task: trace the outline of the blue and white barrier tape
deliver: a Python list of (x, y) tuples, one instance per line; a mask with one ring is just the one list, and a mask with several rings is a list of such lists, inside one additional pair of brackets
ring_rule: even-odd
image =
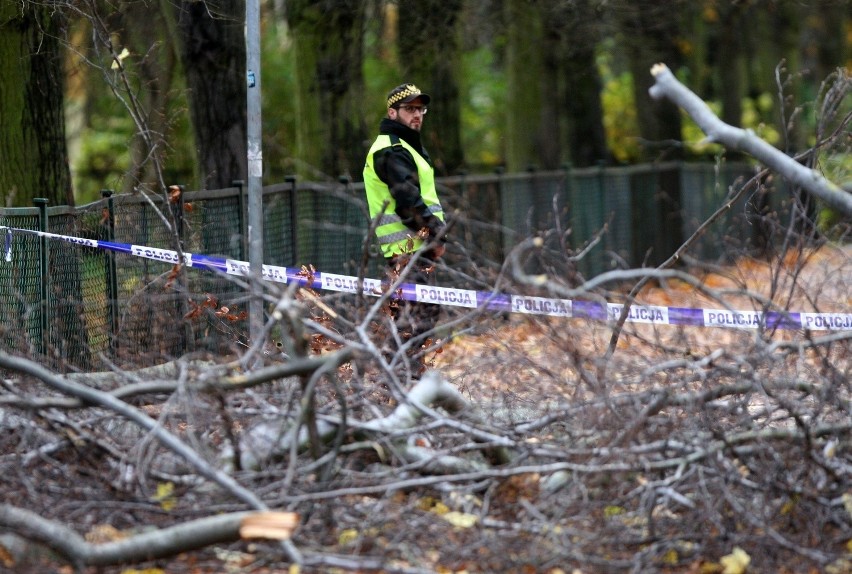
[[(679, 325), (749, 329), (765, 328), (794, 330), (805, 329), (816, 331), (839, 331), (852, 330), (852, 313), (770, 312), (671, 307), (639, 304), (632, 304), (627, 318), (628, 322), (664, 325)], [(483, 307), (490, 310), (535, 315), (572, 318), (582, 318), (603, 321), (619, 319), (624, 305), (611, 303), (605, 305), (595, 302), (527, 296), (404, 283), (396, 293), (397, 297), (405, 300), (469, 308)], [(12, 232), (20, 232), (88, 247), (105, 249), (172, 264), (180, 263), (180, 256), (176, 251), (158, 248), (60, 235), (51, 233), (0, 226), (6, 230), (5, 249), (5, 261), (12, 261)], [(318, 272), (307, 278), (301, 269), (267, 265), (262, 265), (262, 277), (267, 280), (282, 283), (296, 282), (317, 289), (340, 292), (357, 293), (359, 284), (358, 277)], [(246, 276), (250, 274), (249, 262), (189, 253), (183, 253), (183, 264), (189, 267), (211, 270), (231, 275)], [(380, 280), (364, 278), (362, 290), (364, 294), (376, 296), (382, 293), (385, 284)]]

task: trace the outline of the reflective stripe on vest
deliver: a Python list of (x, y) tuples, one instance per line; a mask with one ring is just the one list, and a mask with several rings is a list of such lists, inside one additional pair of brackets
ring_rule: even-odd
[(422, 198), (430, 213), (444, 221), (444, 214), (437, 195), (433, 169), (429, 163), (407, 143), (395, 137), (393, 142), (389, 135), (383, 134), (378, 137), (369, 151), (363, 173), (365, 187), (371, 220), (377, 220), (376, 235), (384, 256), (388, 257), (417, 250), (423, 245), (424, 241), (416, 237), (416, 233), (406, 226), (395, 212), (396, 203), (390, 192), (389, 187), (376, 175), (373, 163), (374, 154), (378, 151), (394, 145), (401, 145), (411, 153), (417, 167)]

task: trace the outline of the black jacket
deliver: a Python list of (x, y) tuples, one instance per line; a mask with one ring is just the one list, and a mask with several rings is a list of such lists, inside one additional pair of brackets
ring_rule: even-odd
[[(374, 154), (373, 163), (376, 174), (387, 185), (396, 203), (396, 212), (404, 224), (414, 232), (418, 232), (425, 227), (429, 232), (430, 239), (435, 238), (444, 226), (444, 222), (430, 213), (421, 196), (417, 166), (410, 152), (402, 146), (397, 145), (379, 150)], [(422, 145), (419, 132), (389, 118), (383, 118), (380, 125), (380, 134), (395, 135), (407, 143), (414, 149), (433, 167), (432, 160)], [(445, 236), (440, 239), (445, 242)]]

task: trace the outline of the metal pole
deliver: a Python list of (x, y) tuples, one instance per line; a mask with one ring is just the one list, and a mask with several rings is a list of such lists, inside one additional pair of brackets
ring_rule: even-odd
[(249, 325), (250, 335), (253, 344), (258, 344), (263, 330), (262, 270), (263, 250), (262, 170), (261, 117), (260, 28), (260, 13), (259, 0), (246, 0), (246, 25), (245, 29), (247, 62), (247, 149), (248, 171), (248, 224), (251, 297), (249, 308)]

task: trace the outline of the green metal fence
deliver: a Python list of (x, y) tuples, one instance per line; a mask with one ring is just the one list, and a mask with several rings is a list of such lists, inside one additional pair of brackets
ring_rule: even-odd
[[(545, 236), (552, 254), (575, 255), (606, 226), (598, 244), (583, 258), (562, 268), (549, 261), (531, 262), (553, 272), (592, 276), (614, 267), (653, 266), (666, 259), (724, 201), (730, 187), (750, 177), (755, 169), (741, 164), (702, 165), (673, 163), (611, 168), (591, 168), (442, 178), (437, 182), (452, 223), (447, 262), (438, 279), (451, 286), (488, 289), (508, 252), (527, 236)], [(244, 288), (232, 278), (194, 269), (179, 272), (167, 263), (15, 233), (11, 261), (0, 264), (0, 312), (5, 319), (0, 331), (7, 350), (38, 358), (58, 371), (103, 369), (105, 360), (126, 368), (155, 364), (194, 350), (218, 351), (245, 343), (245, 321), (218, 317), (215, 311), (227, 306), (232, 319), (248, 308)], [(232, 188), (176, 194), (170, 198), (104, 194), (103, 200), (77, 208), (47, 206), (42, 202), (31, 208), (0, 209), (0, 225), (246, 260), (246, 189), (237, 181)], [(263, 189), (264, 263), (291, 267), (311, 264), (317, 271), (379, 277), (385, 267), (367, 237), (368, 219), (362, 184), (341, 180), (331, 185), (290, 180)], [(784, 196), (775, 193), (743, 198), (698, 243), (691, 254), (707, 261), (723, 258), (728, 247), (747, 248), (756, 243), (755, 213), (784, 215)]]

